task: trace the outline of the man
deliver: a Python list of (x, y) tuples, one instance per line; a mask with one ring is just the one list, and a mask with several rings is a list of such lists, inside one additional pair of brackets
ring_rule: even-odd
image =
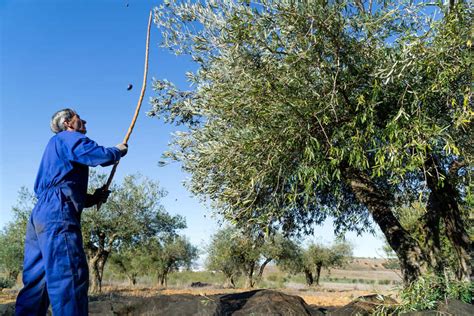
[(27, 226), (23, 275), (24, 286), (17, 297), (16, 315), (46, 315), (49, 304), (52, 305), (53, 315), (88, 315), (88, 267), (83, 247), (80, 223), (80, 216), (84, 207), (89, 207), (102, 202), (106, 202), (109, 192), (99, 188), (93, 195), (87, 195), (88, 176), (89, 166), (112, 165), (127, 153), (127, 144), (122, 144), (108, 148), (103, 147), (86, 137), (86, 121), (82, 120), (76, 112), (70, 109), (63, 109), (54, 114), (51, 121), (51, 130), (56, 134), (50, 140), (43, 155), (34, 187), (38, 200), (33, 210)]

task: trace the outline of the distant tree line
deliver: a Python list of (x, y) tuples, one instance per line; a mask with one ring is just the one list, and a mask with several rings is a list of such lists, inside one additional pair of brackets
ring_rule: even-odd
[(252, 288), (263, 276), (264, 270), (268, 263), (273, 262), (282, 270), (292, 274), (305, 273), (307, 286), (319, 285), (320, 277), (322, 269), (330, 269), (334, 267), (342, 267), (352, 259), (352, 247), (349, 243), (340, 241), (331, 246), (326, 246), (322, 244), (311, 243), (305, 247), (301, 246), (301, 242), (285, 237), (281, 233), (269, 236), (255, 235), (234, 227), (226, 227), (212, 236), (208, 251), (206, 266), (208, 270), (222, 272), (225, 277), (224, 287), (235, 287), (235, 279), (243, 274), (245, 281), (245, 287)]
[[(166, 193), (156, 182), (139, 175), (126, 176), (121, 184), (114, 184), (111, 189), (113, 193), (99, 211), (94, 207), (83, 211), (82, 216), (82, 227), (84, 246), (89, 265), (92, 292), (101, 292), (102, 284), (105, 266), (110, 262), (113, 270), (127, 277), (131, 284), (135, 284), (138, 276), (154, 276), (160, 285), (166, 285), (168, 275), (172, 272), (182, 268), (190, 268), (193, 262), (198, 256), (198, 250), (185, 237), (178, 234), (179, 230), (186, 228), (185, 219), (179, 215), (171, 216), (160, 203)], [(23, 187), (19, 194), (18, 205), (13, 208), (14, 220), (7, 224), (0, 233), (0, 271), (6, 274), (7, 278), (14, 282), (22, 270), (24, 241), (27, 221), (36, 200), (33, 194)], [(89, 185), (92, 190), (105, 183), (105, 176), (93, 173)]]

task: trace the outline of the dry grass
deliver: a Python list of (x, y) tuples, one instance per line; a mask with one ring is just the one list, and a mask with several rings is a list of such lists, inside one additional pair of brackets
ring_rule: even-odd
[[(264, 275), (265, 281), (260, 285), (265, 288), (271, 288), (288, 294), (302, 297), (308, 304), (312, 305), (328, 307), (345, 305), (357, 297), (374, 293), (395, 296), (397, 288), (392, 284), (401, 280), (399, 272), (386, 269), (382, 266), (383, 259), (365, 259), (357, 258), (343, 269), (334, 269), (329, 273), (323, 271), (321, 286), (309, 288), (302, 283), (303, 277), (291, 278), (274, 266), (267, 267)], [(117, 293), (127, 296), (149, 297), (159, 295), (167, 295), (188, 294), (205, 296), (243, 292), (249, 289), (224, 289), (219, 286), (221, 279), (218, 275), (207, 272), (184, 272), (172, 278), (176, 281), (167, 288), (154, 287), (151, 279), (135, 287), (131, 287), (116, 281), (104, 286), (104, 293)], [(0, 304), (14, 302), (16, 297), (16, 291), (5, 289), (0, 292)], [(210, 286), (193, 288), (188, 285), (198, 281), (213, 284)], [(280, 280), (275, 282), (269, 281), (273, 279)]]

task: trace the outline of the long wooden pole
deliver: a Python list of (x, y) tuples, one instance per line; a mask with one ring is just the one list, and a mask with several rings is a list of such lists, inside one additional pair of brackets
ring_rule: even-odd
[[(148, 23), (146, 42), (145, 60), (144, 73), (142, 87), (140, 95), (131, 124), (130, 125), (123, 141), (123, 143), (127, 144), (135, 125), (141, 106), (145, 93), (146, 89), (146, 85), (148, 69), (149, 44), (151, 24), (152, 20), (152, 11), (150, 11)], [(108, 190), (110, 186), (116, 171), (119, 162), (116, 162), (113, 167), (106, 183), (104, 187), (105, 190)], [(102, 204), (100, 202), (97, 206), (97, 210), (99, 210)]]

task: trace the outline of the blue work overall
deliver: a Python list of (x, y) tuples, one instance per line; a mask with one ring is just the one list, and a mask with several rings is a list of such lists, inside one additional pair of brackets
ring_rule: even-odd
[(80, 216), (83, 209), (87, 191), (89, 166), (109, 165), (114, 163), (120, 159), (120, 150), (114, 147), (106, 148), (98, 145), (83, 134), (73, 131), (62, 131), (51, 138), (44, 152), (36, 180), (34, 189), (38, 200), (33, 210), (27, 226), (25, 245), (23, 276), (24, 286), (17, 297), (16, 306), (16, 315), (45, 315), (51, 302), (53, 315), (88, 315), (88, 299), (87, 295), (89, 279), (88, 266), (83, 246), (80, 222)]

